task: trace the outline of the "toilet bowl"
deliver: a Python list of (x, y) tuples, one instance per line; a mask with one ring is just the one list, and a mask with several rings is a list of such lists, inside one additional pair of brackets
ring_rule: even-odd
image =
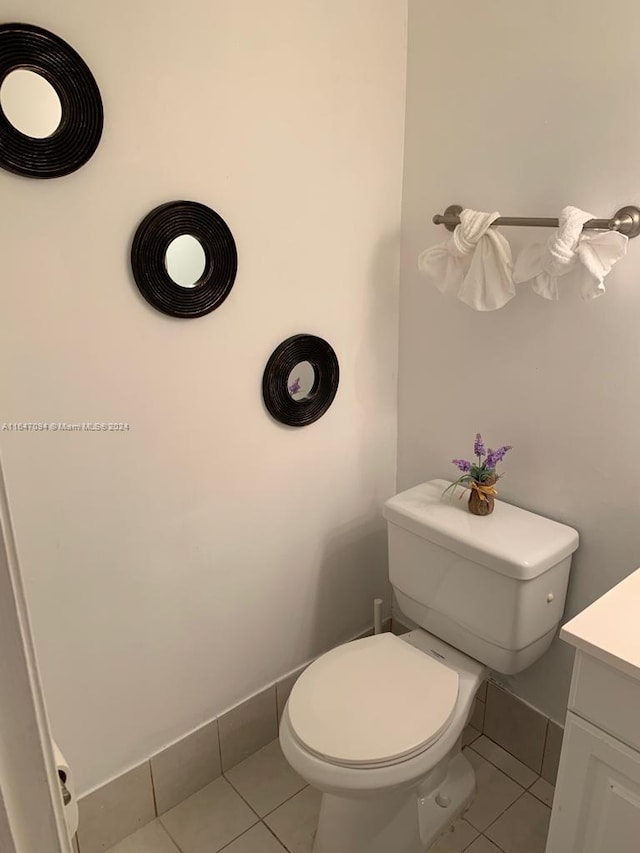
[(323, 795), (313, 853), (421, 853), (466, 806), (474, 792), (474, 773), (461, 752), (461, 733), (471, 713), (474, 697), (486, 673), (484, 666), (421, 629), (399, 637), (384, 634), (347, 643), (317, 659), (297, 680), (283, 713), (280, 729), (281, 748), (292, 767)]

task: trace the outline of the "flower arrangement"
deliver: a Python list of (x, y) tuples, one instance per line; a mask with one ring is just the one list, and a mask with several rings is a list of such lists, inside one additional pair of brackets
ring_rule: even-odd
[(466, 485), (470, 486), (469, 511), (477, 515), (488, 515), (493, 511), (496, 492), (495, 484), (500, 477), (496, 472), (496, 465), (503, 460), (506, 454), (512, 447), (508, 445), (500, 447), (496, 450), (486, 449), (481, 434), (477, 432), (474, 444), (474, 454), (477, 461), (473, 462), (461, 459), (453, 459), (452, 461), (463, 474), (457, 480), (451, 484), (445, 492), (458, 486)]

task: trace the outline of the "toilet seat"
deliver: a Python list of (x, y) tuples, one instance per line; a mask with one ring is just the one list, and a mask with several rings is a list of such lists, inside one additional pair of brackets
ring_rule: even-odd
[(390, 633), (386, 633), (345, 644), (323, 655), (306, 669), (295, 684), (286, 706), (292, 734), (308, 751), (330, 763), (347, 767), (379, 767), (397, 764), (426, 750), (445, 732), (454, 714), (458, 695), (459, 677), (456, 671)]

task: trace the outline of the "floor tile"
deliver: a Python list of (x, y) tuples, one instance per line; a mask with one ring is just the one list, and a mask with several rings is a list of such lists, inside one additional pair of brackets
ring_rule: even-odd
[(163, 815), (160, 819), (164, 827), (183, 853), (214, 853), (239, 836), (259, 820), (255, 814), (225, 779), (219, 778), (197, 793)]
[(275, 683), (219, 717), (218, 724), (222, 764), (222, 768), (225, 772), (251, 755), (257, 750), (269, 743), (278, 736), (276, 685)]
[(483, 757), (496, 766), (524, 788), (528, 788), (539, 777), (533, 771), (501, 747), (484, 735), (473, 742), (473, 749)]
[(311, 853), (315, 833), (320, 809), (321, 794), (312, 787), (308, 786), (265, 818), (265, 822), (273, 831), (290, 853)]
[(541, 771), (548, 719), (536, 710), (523, 702), (517, 697), (490, 682), (487, 689), (486, 708), (483, 733), (539, 775)]
[(465, 851), (465, 853), (504, 853), (497, 846), (484, 836), (479, 836)]
[(178, 848), (171, 839), (159, 821), (156, 820), (131, 835), (110, 849), (107, 853), (179, 853)]
[(460, 818), (428, 849), (428, 853), (462, 853), (468, 846), (478, 835), (478, 831), (473, 828), (466, 820)]
[(547, 839), (551, 810), (541, 802), (530, 794), (526, 793), (515, 802), (495, 823), (486, 830), (485, 834), (493, 841), (506, 853), (544, 853)]
[(555, 787), (544, 779), (540, 778), (529, 788), (530, 793), (535, 796), (544, 803), (550, 807), (552, 806), (555, 791)]
[(470, 748), (465, 748), (464, 753), (473, 766), (476, 775), (477, 791), (471, 806), (465, 814), (465, 819), (479, 831), (483, 831), (516, 800), (523, 792), (523, 788)]
[(222, 853), (288, 853), (285, 849), (263, 823), (259, 823), (223, 849)]
[(257, 813), (262, 817), (272, 811), (306, 786), (306, 782), (292, 769), (283, 754), (277, 739), (225, 773), (226, 778)]
[(150, 762), (158, 814), (164, 813), (192, 795), (220, 776), (221, 770), (217, 720), (213, 720), (151, 758)]
[(481, 732), (473, 727), (473, 726), (469, 724), (463, 729), (462, 740), (462, 747), (469, 745), (481, 736)]
[(122, 775), (79, 800), (79, 816), (78, 845), (82, 853), (101, 853), (152, 821), (156, 818), (149, 761), (147, 761)]

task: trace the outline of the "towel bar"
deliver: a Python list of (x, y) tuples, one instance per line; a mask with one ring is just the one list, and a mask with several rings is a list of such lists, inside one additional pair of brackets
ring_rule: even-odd
[[(634, 238), (640, 234), (640, 207), (629, 205), (619, 209), (612, 219), (593, 219), (586, 222), (583, 227), (584, 229), (615, 230), (625, 235), (629, 238)], [(541, 227), (558, 227), (559, 223), (558, 218), (523, 217), (500, 217), (494, 221), (493, 225)], [(443, 214), (435, 214), (432, 223), (444, 225), (449, 231), (453, 231), (460, 222), (459, 214), (464, 209), (459, 205), (450, 205)]]

